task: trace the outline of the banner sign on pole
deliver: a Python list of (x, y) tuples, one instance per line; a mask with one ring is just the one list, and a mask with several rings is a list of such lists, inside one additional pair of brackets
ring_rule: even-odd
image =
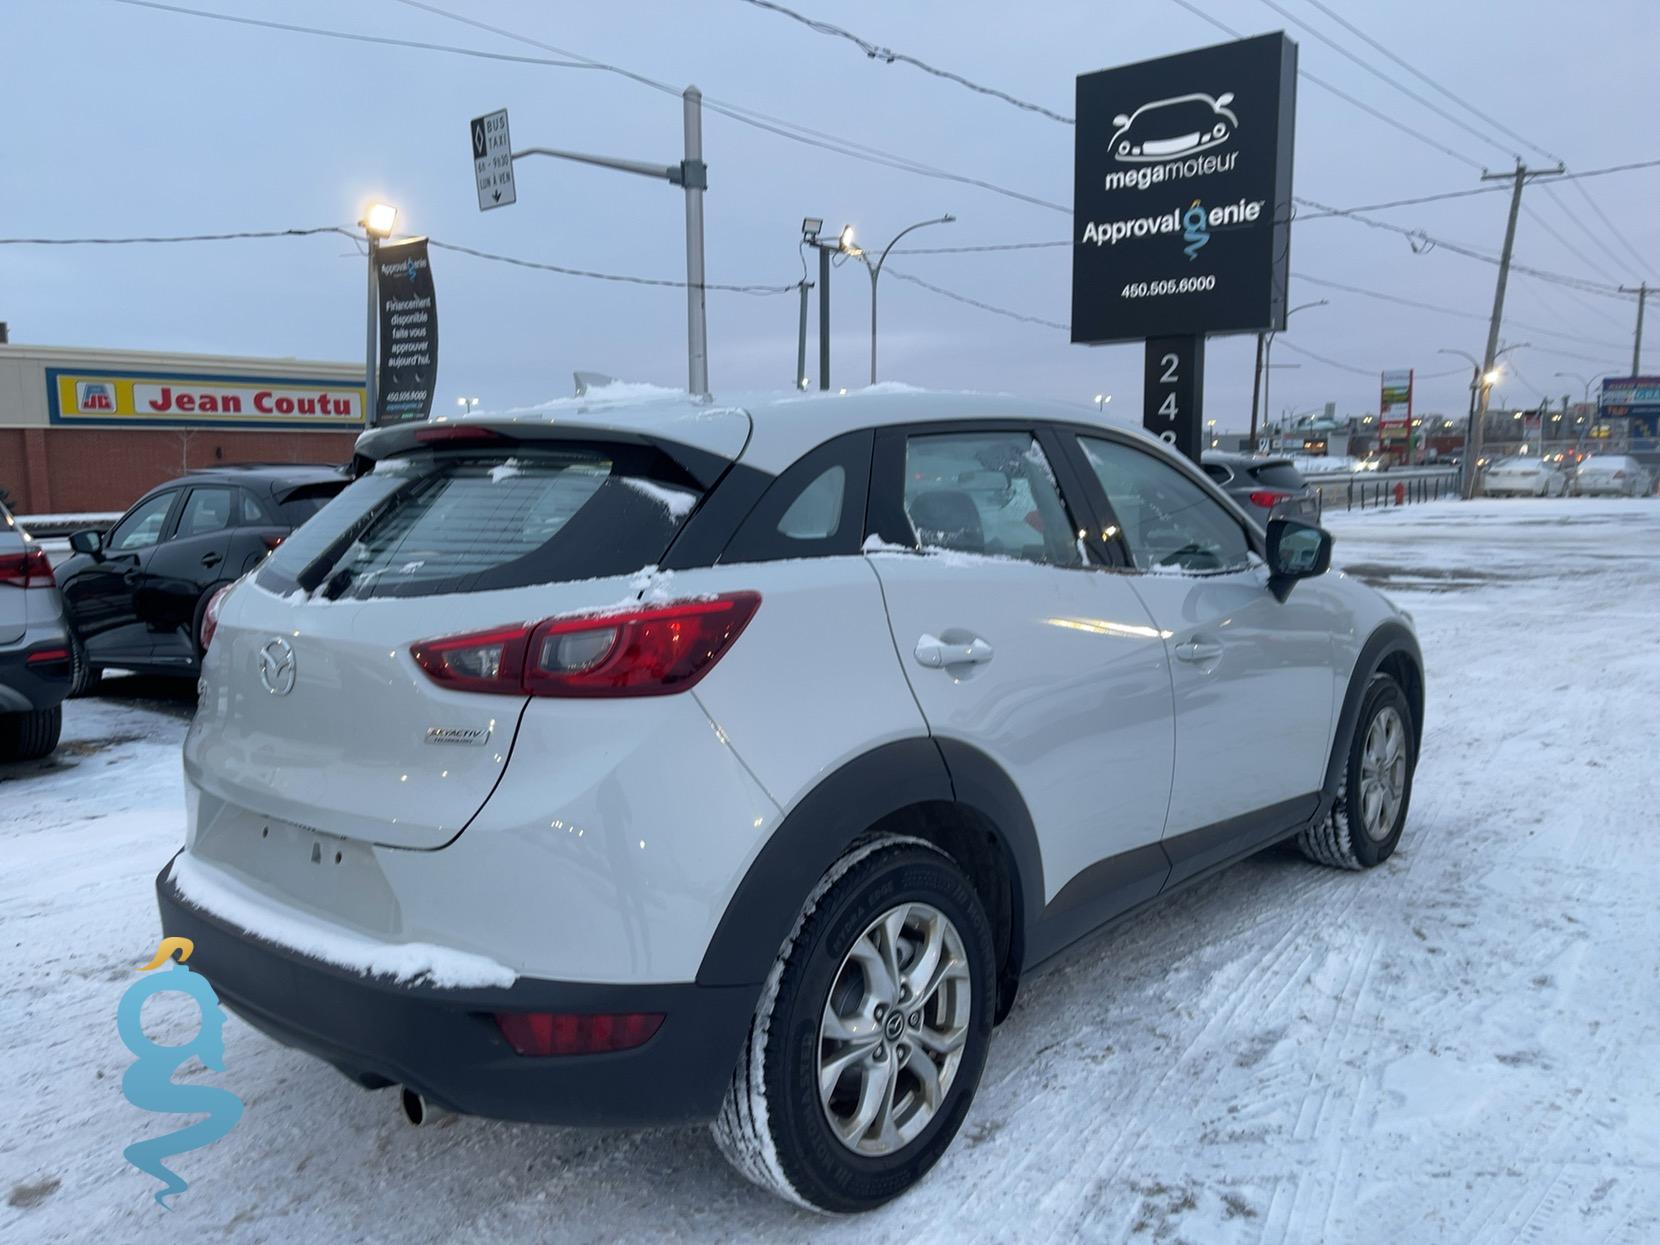
[(426, 238), (380, 244), (375, 255), (379, 317), (380, 364), (376, 406), (372, 421), (376, 425), (427, 419), (431, 412), (437, 371), (438, 335), (434, 286)]
[(1091, 344), (1151, 338), (1281, 330), (1284, 326), (1288, 274), (1297, 47), (1281, 32), (1079, 76), (1077, 81), (1071, 341)]
[(1410, 369), (1385, 370), (1381, 376), (1380, 399), (1378, 422), (1380, 442), (1399, 442), (1409, 454), (1412, 446), (1412, 413), (1414, 372)]

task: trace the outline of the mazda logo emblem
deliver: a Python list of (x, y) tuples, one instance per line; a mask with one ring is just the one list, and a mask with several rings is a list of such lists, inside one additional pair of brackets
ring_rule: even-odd
[(286, 695), (293, 690), (296, 679), (295, 657), (292, 647), (287, 640), (281, 637), (276, 637), (266, 643), (258, 652), (258, 669), (260, 681), (269, 694)]

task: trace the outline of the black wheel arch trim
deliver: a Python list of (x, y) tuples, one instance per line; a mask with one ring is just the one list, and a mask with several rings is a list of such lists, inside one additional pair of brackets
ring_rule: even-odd
[(1003, 847), (1011, 884), (1011, 941), (1008, 972), (1018, 974), (1030, 921), (1042, 910), (1043, 880), (1037, 838), (1029, 812), (1010, 778), (987, 755), (959, 741), (919, 736), (880, 746), (849, 761), (822, 779), (785, 817), (754, 860), (732, 896), (708, 946), (696, 976), (698, 985), (755, 985), (764, 981), (813, 887), (847, 847), (887, 817), (924, 806), (954, 805), (976, 814)]
[(1321, 813), (1326, 812), (1337, 797), (1366, 689), (1390, 658), (1402, 654), (1410, 664), (1415, 679), (1403, 688), (1413, 713), (1413, 736), (1415, 749), (1421, 747), (1424, 712), (1424, 686), (1422, 654), (1415, 635), (1404, 622), (1388, 620), (1378, 626), (1363, 645), (1353, 668), (1338, 719), (1322, 793)]

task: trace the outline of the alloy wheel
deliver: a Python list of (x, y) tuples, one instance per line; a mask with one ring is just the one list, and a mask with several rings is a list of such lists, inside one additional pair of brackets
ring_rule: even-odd
[(827, 1122), (843, 1145), (859, 1154), (876, 1157), (891, 1154), (913, 1141), (939, 1112), (955, 1080), (968, 1034), (972, 1009), (972, 980), (962, 938), (952, 921), (932, 905), (905, 902), (886, 911), (866, 928), (845, 956), (829, 992), (819, 1031), (819, 1094)]
[(1361, 761), (1360, 790), (1361, 821), (1369, 837), (1380, 842), (1389, 838), (1405, 796), (1407, 773), (1404, 723), (1397, 709), (1386, 705), (1373, 718), (1366, 735)]

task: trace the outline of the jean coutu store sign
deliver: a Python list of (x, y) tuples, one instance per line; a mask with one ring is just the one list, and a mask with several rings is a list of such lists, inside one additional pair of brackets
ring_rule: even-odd
[(1077, 78), (1072, 341), (1082, 343), (1279, 329), (1283, 324), (1288, 269), (1297, 48), (1286, 36), (1277, 33), (1084, 75)]
[(275, 425), (296, 428), (360, 430), (364, 424), (364, 387), (303, 378), (273, 378), (47, 369), (46, 381), (49, 417), (51, 424), (143, 426), (200, 426), (259, 427)]

